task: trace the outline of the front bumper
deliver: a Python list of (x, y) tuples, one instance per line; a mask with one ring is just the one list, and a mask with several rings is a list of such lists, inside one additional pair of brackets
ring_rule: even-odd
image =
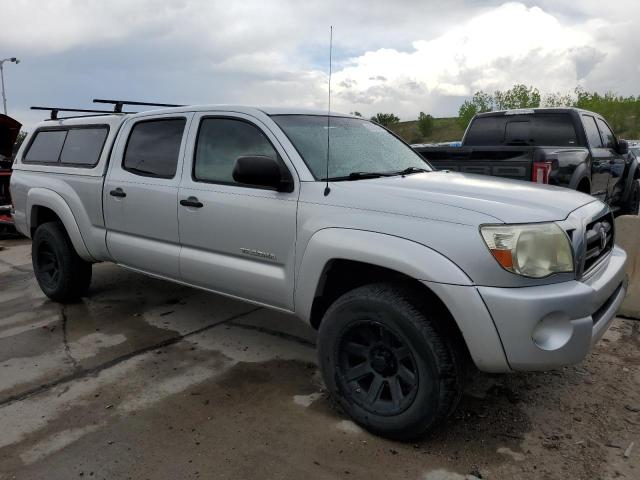
[(588, 278), (555, 284), (541, 286), (516, 288), (477, 287), (480, 294), (494, 322), (504, 349), (510, 368), (514, 370), (544, 370), (580, 362), (605, 332), (613, 320), (626, 294), (627, 282), (625, 271), (626, 253), (616, 245), (607, 257), (590, 273)]

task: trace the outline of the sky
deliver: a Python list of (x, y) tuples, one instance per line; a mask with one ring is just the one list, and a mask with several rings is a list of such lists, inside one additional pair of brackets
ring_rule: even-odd
[(543, 92), (569, 92), (579, 85), (586, 89), (640, 95), (640, 2), (636, 0), (539, 0), (535, 2), (396, 0), (305, 0), (0, 0), (0, 59), (16, 56), (22, 63), (4, 65), (8, 112), (28, 127), (43, 118), (43, 113), (28, 110), (31, 105), (97, 108), (90, 103), (93, 97), (192, 104), (235, 104), (265, 106), (294, 106), (326, 109), (328, 97), (329, 26), (333, 24), (332, 110), (372, 115), (378, 112), (392, 112), (404, 120), (416, 119), (420, 110), (435, 116), (455, 116), (461, 103), (478, 90), (493, 91), (521, 83), (535, 86)]

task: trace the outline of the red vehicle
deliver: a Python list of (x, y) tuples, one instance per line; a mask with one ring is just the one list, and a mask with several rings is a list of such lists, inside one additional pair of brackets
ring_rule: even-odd
[(0, 114), (0, 233), (13, 230), (13, 220), (11, 216), (11, 200), (9, 190), (11, 171), (13, 147), (16, 139), (20, 131), (21, 124), (13, 118)]

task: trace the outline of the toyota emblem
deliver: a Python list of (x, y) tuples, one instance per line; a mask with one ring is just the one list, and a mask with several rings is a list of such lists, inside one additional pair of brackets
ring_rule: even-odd
[(600, 236), (600, 247), (602, 251), (606, 248), (607, 240), (607, 236), (605, 228), (601, 225), (599, 230)]

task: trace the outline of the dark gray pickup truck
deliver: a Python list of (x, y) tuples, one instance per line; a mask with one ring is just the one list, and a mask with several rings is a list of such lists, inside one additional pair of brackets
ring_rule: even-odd
[(595, 113), (574, 108), (546, 108), (513, 110), (484, 113), (474, 116), (467, 129), (461, 147), (442, 147), (414, 146), (416, 150), (437, 169), (483, 174), (561, 186), (588, 193), (605, 202), (617, 213), (637, 214), (640, 202), (640, 172), (637, 161), (628, 153), (627, 141), (617, 139), (605, 119)]

